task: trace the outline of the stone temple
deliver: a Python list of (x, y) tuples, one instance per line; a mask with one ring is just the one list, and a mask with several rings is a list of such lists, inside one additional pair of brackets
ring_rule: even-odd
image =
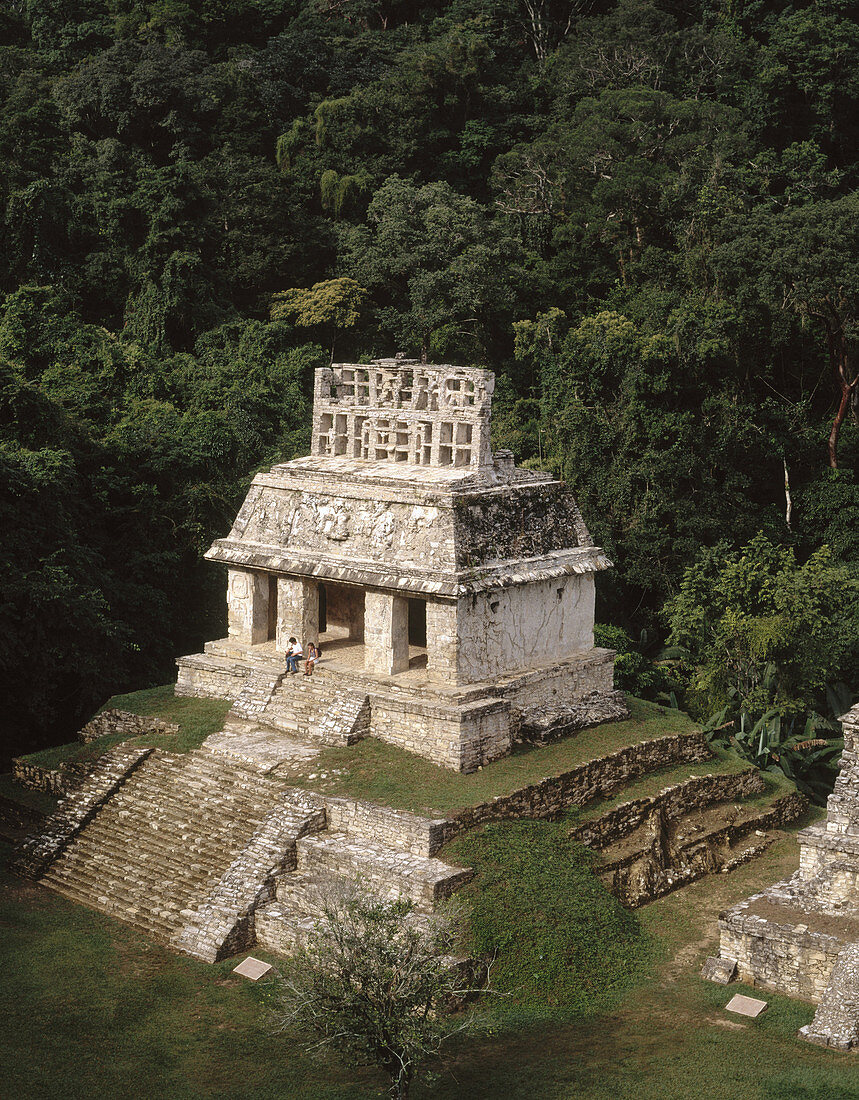
[[(316, 371), (311, 453), (256, 476), (230, 533), (213, 544), (206, 557), (227, 566), (228, 636), (179, 661), (178, 694), (234, 699), (233, 715), (269, 730), (342, 743), (370, 734), (450, 768), (468, 772), (504, 755), (522, 738), (540, 739), (622, 714), (622, 702), (613, 690), (613, 651), (593, 647), (594, 573), (612, 565), (592, 541), (569, 488), (545, 473), (515, 468), (510, 452), (490, 450), (490, 415), (494, 376), (490, 371), (424, 364), (399, 357), (365, 364), (336, 364)], [(314, 677), (285, 676), (284, 652), (290, 637), (320, 643), (324, 654)]]
[[(227, 698), (232, 704), (223, 728), (185, 754), (144, 746), (133, 738), (105, 752), (38, 831), (19, 844), (11, 868), (73, 899), (130, 922), (175, 950), (211, 962), (252, 946), (287, 955), (316, 933), (320, 896), (356, 877), (388, 896), (409, 898), (421, 920), (472, 877), (470, 870), (439, 859), (445, 843), (472, 822), (511, 815), (543, 816), (617, 785), (619, 774), (638, 774), (650, 761), (688, 752), (680, 737), (625, 749), (615, 763), (598, 760), (556, 779), (447, 819), (429, 819), (404, 811), (291, 786), (325, 745), (346, 745), (370, 734), (453, 769), (472, 770), (509, 752), (517, 739), (545, 740), (585, 725), (627, 715), (622, 693), (612, 691), (613, 653), (593, 646), (594, 573), (611, 564), (593, 545), (569, 490), (545, 474), (515, 469), (508, 453), (491, 454), (489, 438), (492, 373), (397, 360), (323, 368), (316, 374), (312, 453), (256, 477), (230, 534), (216, 542), (207, 556), (228, 566), (228, 636), (179, 661), (178, 694)], [(290, 636), (322, 643), (323, 657), (312, 676), (287, 674), (284, 648)]]

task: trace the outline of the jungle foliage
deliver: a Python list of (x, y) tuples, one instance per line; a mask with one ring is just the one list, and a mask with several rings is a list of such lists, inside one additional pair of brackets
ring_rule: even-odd
[[(496, 370), (496, 443), (571, 480), (594, 536), (618, 565), (601, 579), (599, 618), (621, 630), (649, 691), (683, 690), (649, 667), (669, 633), (662, 606), (679, 592), (684, 570), (724, 539), (735, 549), (760, 536), (803, 566), (828, 546), (828, 567), (855, 576), (859, 557), (857, 330), (859, 323), (859, 23), (843, 0), (693, 0), (579, 0), (575, 2), (356, 0), (11, 0), (0, 9), (0, 505), (3, 527), (0, 663), (16, 749), (61, 739), (110, 693), (168, 679), (173, 656), (220, 632), (222, 576), (200, 553), (227, 529), (254, 470), (305, 449), (312, 368), (329, 359), (407, 352)], [(856, 664), (856, 617), (813, 681), (811, 706)]]

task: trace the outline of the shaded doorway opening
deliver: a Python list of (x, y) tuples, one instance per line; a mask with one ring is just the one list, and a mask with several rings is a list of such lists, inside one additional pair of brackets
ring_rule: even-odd
[(347, 639), (353, 643), (362, 643), (364, 639), (364, 590), (357, 586), (328, 581), (324, 585), (319, 583), (319, 634), (327, 637), (329, 641), (333, 639)]
[(412, 646), (425, 648), (427, 643), (427, 624), (426, 601), (422, 599), (408, 598), (408, 644)]
[(277, 576), (268, 576), (268, 605), (267, 640), (271, 641), (276, 639), (277, 631)]
[(318, 586), (318, 630), (319, 634), (327, 632), (327, 595), (326, 586), (321, 583)]

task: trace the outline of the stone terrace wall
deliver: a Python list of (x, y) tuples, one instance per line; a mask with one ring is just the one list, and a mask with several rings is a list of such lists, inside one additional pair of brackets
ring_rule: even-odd
[(71, 841), (95, 816), (99, 810), (135, 770), (154, 750), (149, 748), (120, 745), (104, 754), (99, 760), (96, 767), (79, 789), (68, 796), (48, 820), (43, 831), (25, 840), (16, 850), (9, 869), (25, 877), (38, 878), (65, 849)]
[(506, 701), (491, 699), (460, 711), (410, 700), (401, 702), (388, 696), (371, 695), (371, 735), (426, 758), (439, 765), (468, 773), (495, 759), (509, 754), (511, 744), (510, 709)]
[(329, 829), (383, 844), (419, 856), (432, 857), (445, 841), (447, 821), (443, 819), (430, 820), (404, 811), (398, 811), (362, 801), (328, 796), (324, 798)]
[[(12, 774), (15, 782), (26, 788), (64, 797), (76, 789), (96, 767), (97, 760), (89, 760), (66, 762), (55, 768), (46, 768), (23, 757), (14, 759), (12, 763)], [(86, 745), (105, 735), (120, 735), (129, 738), (149, 733), (168, 735), (179, 733), (179, 726), (154, 717), (143, 716), (116, 709), (109, 709), (94, 716), (78, 733), (78, 739)]]
[(116, 709), (108, 709), (94, 716), (78, 733), (78, 740), (88, 743), (106, 735), (120, 734), (129, 737), (150, 733), (157, 734), (174, 734), (179, 732), (179, 726), (154, 717), (144, 716)]
[(666, 788), (654, 796), (627, 802), (597, 819), (572, 830), (571, 838), (591, 847), (600, 849), (621, 839), (635, 831), (657, 806), (664, 808), (670, 817), (676, 817), (713, 803), (727, 801), (763, 792), (766, 786), (760, 772), (751, 767), (742, 772), (726, 775), (709, 775), (692, 778), (681, 784)]
[(598, 797), (609, 796), (625, 783), (648, 772), (680, 763), (704, 761), (713, 758), (701, 732), (668, 736), (643, 742), (582, 764), (560, 776), (550, 777), (512, 793), (464, 810), (448, 823), (446, 841), (461, 832), (488, 821), (522, 818), (553, 818), (572, 805), (583, 805)]
[(65, 763), (57, 769), (51, 769), (29, 762), (23, 758), (15, 758), (12, 763), (12, 773), (14, 781), (25, 788), (50, 794), (63, 796), (68, 794), (79, 786), (95, 767), (96, 760)]
[(816, 1002), (821, 1000), (827, 987), (838, 954), (844, 945), (840, 938), (823, 933), (807, 931), (804, 924), (780, 924), (753, 914), (744, 915), (741, 911), (760, 899), (766, 900), (766, 894), (752, 896), (741, 906), (719, 916), (720, 957), (736, 959), (740, 979), (758, 986)]

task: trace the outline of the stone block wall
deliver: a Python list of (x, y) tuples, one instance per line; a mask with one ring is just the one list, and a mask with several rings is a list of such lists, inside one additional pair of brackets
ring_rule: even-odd
[[(56, 768), (46, 768), (25, 758), (18, 758), (12, 761), (12, 774), (15, 782), (28, 789), (37, 790), (50, 794), (63, 796), (78, 788), (96, 766), (97, 760), (87, 760), (67, 762)], [(143, 716), (116, 709), (108, 709), (94, 716), (78, 733), (78, 739), (86, 745), (103, 736), (118, 734), (128, 738), (150, 733), (161, 734), (179, 733), (179, 726), (154, 717)]]
[(613, 843), (634, 832), (657, 807), (662, 807), (670, 817), (676, 817), (710, 804), (747, 797), (765, 791), (765, 783), (759, 771), (751, 767), (741, 773), (694, 777), (681, 784), (666, 788), (653, 797), (632, 800), (603, 815), (595, 821), (587, 823), (573, 830), (570, 837), (579, 842), (598, 849)]
[(424, 757), (439, 765), (465, 772), (470, 772), (495, 759), (509, 754), (511, 747), (510, 708), (504, 701), (494, 700), (459, 709), (439, 707), (413, 700), (402, 700), (372, 695), (371, 700), (371, 735)]
[(553, 708), (558, 705), (581, 699), (592, 693), (608, 694), (614, 690), (613, 680), (615, 651), (597, 648), (587, 655), (536, 670), (509, 683), (500, 683), (495, 690), (497, 695), (510, 700), (511, 704), (522, 711), (539, 708)]
[(458, 600), (457, 680), (462, 683), (479, 682), (588, 651), (593, 647), (594, 597), (593, 574), (566, 576), (489, 590)]
[(82, 761), (67, 763), (55, 769), (49, 769), (17, 757), (12, 763), (12, 775), (16, 783), (26, 788), (54, 795), (64, 796), (75, 790), (92, 771), (97, 761)]
[(446, 839), (488, 821), (524, 818), (553, 818), (572, 805), (584, 805), (596, 798), (609, 796), (625, 783), (648, 772), (684, 762), (698, 762), (711, 759), (712, 754), (700, 732), (689, 734), (679, 734), (643, 742), (582, 764), (559, 776), (548, 778), (512, 793), (472, 807), (458, 814), (448, 825)]
[(428, 660), (427, 670), (429, 675), (444, 682), (456, 683), (459, 643), (457, 621), (457, 603), (452, 601), (446, 602), (428, 599), (426, 609), (427, 654)]
[(120, 734), (129, 737), (145, 734), (174, 734), (179, 732), (179, 726), (156, 717), (144, 716), (116, 709), (108, 709), (94, 716), (78, 733), (78, 740), (88, 743), (106, 735)]
[(178, 675), (175, 691), (176, 696), (235, 700), (241, 692), (243, 686), (251, 671), (250, 666), (235, 664), (198, 654), (177, 659)]
[(432, 820), (402, 811), (397, 811), (370, 803), (344, 798), (324, 797), (330, 831), (347, 833), (352, 836), (383, 844), (419, 856), (432, 857), (445, 841), (447, 823), (444, 819)]
[(740, 979), (754, 985), (819, 1003), (823, 996), (843, 941), (837, 937), (807, 930), (804, 924), (780, 924), (753, 914), (742, 914), (743, 910), (766, 895), (755, 895), (746, 902), (719, 917), (720, 939), (720, 957), (737, 959), (737, 968)]

